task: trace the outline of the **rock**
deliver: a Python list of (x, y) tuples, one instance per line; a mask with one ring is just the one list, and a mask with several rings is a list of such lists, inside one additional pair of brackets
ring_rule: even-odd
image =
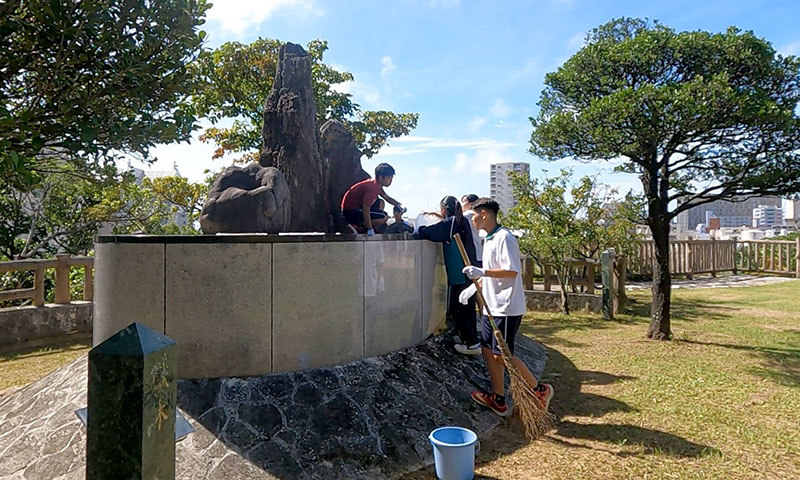
[(200, 216), (200, 224), (204, 233), (210, 234), (223, 232), (232, 233), (278, 233), (288, 230), (292, 213), (289, 187), (284, 176), (278, 169), (271, 167), (264, 168), (255, 163), (243, 168), (235, 166), (226, 168), (215, 180), (209, 192), (208, 197)]
[(361, 162), (362, 152), (357, 148), (354, 136), (343, 124), (335, 120), (328, 120), (320, 129), (322, 144), (322, 152), (328, 164), (328, 209), (333, 220), (335, 231), (342, 231), (344, 224), (340, 214), (340, 208), (342, 197), (349, 187), (358, 182), (370, 178), (369, 174), (362, 169)]
[(292, 205), (292, 216), (288, 230), (293, 232), (332, 231), (333, 227), (327, 200), (327, 163), (321, 154), (319, 129), (317, 119), (311, 73), (312, 60), (307, 52), (299, 45), (288, 43), (280, 48), (277, 70), (272, 89), (265, 103), (262, 132), (262, 150), (259, 163), (264, 167), (275, 167), (283, 173), (288, 183)]
[[(181, 479), (347, 479), (358, 478), (381, 479), (399, 478), (432, 462), (432, 452), (426, 436), (436, 427), (454, 424), (469, 428), (482, 437), (504, 420), (473, 402), (468, 395), (474, 387), (490, 388), (484, 359), (456, 354), (450, 335), (440, 335), (411, 348), (334, 367), (243, 378), (178, 380), (178, 407), (196, 430), (177, 444), (176, 478)], [(86, 405), (87, 365), (85, 356), (14, 393), (0, 398), (0, 446), (9, 448), (0, 458), (0, 478), (84, 478), (86, 433), (73, 411)], [(540, 377), (546, 363), (544, 347), (521, 335), (517, 337), (515, 354), (526, 362), (535, 376)]]

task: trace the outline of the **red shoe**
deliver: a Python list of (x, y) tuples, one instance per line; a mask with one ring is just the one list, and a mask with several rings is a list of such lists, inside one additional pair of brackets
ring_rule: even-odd
[(509, 415), (510, 411), (505, 403), (501, 405), (495, 399), (495, 395), (483, 392), (484, 391), (476, 390), (471, 393), (471, 398), (478, 404), (490, 409), (498, 415), (504, 417)]
[(554, 395), (554, 389), (551, 385), (547, 384), (539, 384), (535, 390), (534, 393), (537, 399), (545, 412), (548, 410), (550, 402)]

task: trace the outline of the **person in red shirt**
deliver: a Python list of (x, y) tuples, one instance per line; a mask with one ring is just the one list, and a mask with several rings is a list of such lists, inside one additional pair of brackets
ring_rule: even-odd
[(368, 236), (374, 235), (376, 229), (380, 230), (386, 223), (389, 216), (379, 208), (378, 201), (379, 196), (392, 205), (402, 208), (401, 204), (386, 194), (383, 188), (391, 185), (395, 171), (391, 165), (382, 162), (375, 168), (375, 178), (359, 182), (349, 188), (342, 198), (341, 207), (342, 214), (349, 227), (351, 227), (356, 231), (365, 231)]

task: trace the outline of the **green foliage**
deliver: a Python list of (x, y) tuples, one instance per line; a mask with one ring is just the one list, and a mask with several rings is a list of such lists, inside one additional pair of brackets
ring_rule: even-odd
[[(522, 232), (519, 248), (541, 266), (551, 264), (565, 297), (569, 269), (567, 263), (569, 259), (598, 259), (599, 253), (608, 248), (615, 248), (619, 253), (630, 254), (634, 250), (636, 239), (634, 224), (630, 219), (631, 211), (636, 207), (631, 198), (619, 199), (615, 190), (599, 185), (593, 177), (586, 176), (573, 183), (571, 171), (562, 170), (558, 176), (539, 179), (530, 179), (525, 176), (511, 174), (513, 190), (518, 203), (504, 216), (503, 221), (507, 227)], [(566, 302), (563, 307), (567, 313)]]
[[(225, 128), (214, 127), (206, 129), (200, 139), (212, 141), (218, 146), (213, 158), (219, 158), (229, 153), (244, 154), (237, 160), (245, 162), (255, 160), (261, 145), (261, 129), (264, 104), (274, 81), (281, 41), (267, 38), (261, 38), (249, 44), (229, 42), (212, 51), (204, 51), (191, 67), (201, 82), (192, 98), (189, 110), (198, 116), (206, 117), (214, 124), (226, 118), (234, 119), (232, 126)], [(339, 71), (323, 62), (323, 56), (328, 47), (326, 41), (314, 40), (307, 45), (307, 50), (312, 59), (312, 77), (318, 121), (320, 125), (329, 119), (339, 120), (354, 133), (358, 148), (368, 157), (374, 156), (389, 139), (408, 134), (417, 124), (418, 114), (410, 113), (398, 114), (386, 111), (363, 111), (359, 105), (352, 102), (350, 94), (338, 91), (332, 86), (353, 80), (352, 73)]]
[[(115, 188), (104, 190), (101, 201), (88, 213), (94, 218), (113, 224), (113, 233), (118, 234), (138, 233), (155, 234), (201, 234), (197, 223), (207, 191), (207, 185), (199, 183), (193, 183), (182, 177), (162, 177), (151, 180), (145, 177), (139, 185), (128, 177)], [(177, 219), (185, 215), (185, 225), (179, 225)]]
[(189, 139), (195, 118), (180, 106), (187, 92), (192, 89), (194, 80), (187, 66), (199, 53), (205, 33), (199, 30), (203, 14), (211, 6), (204, 0), (164, 0), (143, 2), (102, 0), (83, 2), (67, 0), (12, 0), (0, 4), (0, 125), (0, 180), (19, 189), (36, 189), (45, 176), (70, 165), (76, 173), (87, 176), (114, 175), (114, 156), (124, 151), (146, 157), (153, 144)]
[(719, 35), (701, 31), (681, 32), (639, 19), (616, 19), (590, 32), (585, 46), (554, 73), (547, 74), (538, 117), (532, 120), (531, 152), (549, 159), (569, 157), (585, 160), (624, 158), (619, 170), (640, 175), (650, 202), (681, 202), (669, 212), (667, 205), (660, 206), (668, 219), (695, 205), (739, 194), (786, 194), (800, 191), (800, 121), (795, 110), (800, 100), (800, 60), (794, 56), (779, 56), (767, 41), (732, 27)]
[(639, 175), (646, 199), (647, 218), (656, 246), (652, 321), (648, 336), (660, 339), (669, 338), (670, 299), (669, 242), (670, 221), (681, 212), (698, 205), (735, 196), (785, 195), (800, 192), (800, 118), (796, 112), (800, 99), (800, 61), (797, 57), (779, 55), (767, 41), (733, 27), (722, 33), (678, 32), (661, 24), (638, 19), (617, 18), (587, 34), (585, 46), (545, 79), (538, 116), (532, 119), (531, 152), (549, 160), (571, 157), (584, 161), (622, 159), (616, 170)]

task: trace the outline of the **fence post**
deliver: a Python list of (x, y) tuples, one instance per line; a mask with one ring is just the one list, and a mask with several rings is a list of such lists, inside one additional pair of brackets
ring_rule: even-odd
[(617, 279), (615, 296), (616, 300), (615, 305), (615, 314), (624, 311), (627, 305), (627, 296), (625, 288), (627, 280), (627, 256), (623, 255), (617, 256), (617, 261), (615, 265), (616, 269), (616, 275)]
[(57, 254), (56, 257), (57, 262), (55, 270), (55, 287), (54, 302), (57, 304), (66, 304), (70, 303), (69, 274), (70, 271), (69, 254)]
[(687, 268), (687, 278), (692, 281), (693, 277), (694, 267), (694, 263), (693, 254), (694, 254), (693, 241), (689, 239), (686, 244)]
[(595, 286), (594, 282), (595, 278), (595, 263), (590, 261), (587, 265), (587, 274), (586, 293), (590, 294), (594, 294)]
[(614, 316), (614, 294), (613, 290), (614, 264), (614, 249), (610, 249), (602, 252), (602, 264), (601, 268), (602, 286), (602, 312), (604, 320), (613, 320)]
[(44, 287), (45, 269), (42, 267), (37, 267), (34, 271), (34, 286), (35, 290), (34, 294), (33, 301), (34, 306), (42, 306), (45, 304)]
[(88, 363), (88, 392), (86, 474), (86, 480), (139, 479), (175, 479), (175, 429), (177, 394), (177, 347), (175, 341), (141, 324), (133, 323), (89, 351)]
[(796, 278), (800, 278), (800, 235), (796, 240), (795, 263), (795, 276)]
[(733, 264), (732, 269), (733, 275), (737, 275), (737, 256), (738, 258), (737, 249), (737, 237), (734, 236), (732, 245), (733, 249)]
[(84, 265), (84, 282), (83, 299), (86, 301), (93, 301), (93, 265)]
[(711, 270), (712, 277), (716, 278), (717, 274), (717, 244), (715, 238), (711, 237)]

